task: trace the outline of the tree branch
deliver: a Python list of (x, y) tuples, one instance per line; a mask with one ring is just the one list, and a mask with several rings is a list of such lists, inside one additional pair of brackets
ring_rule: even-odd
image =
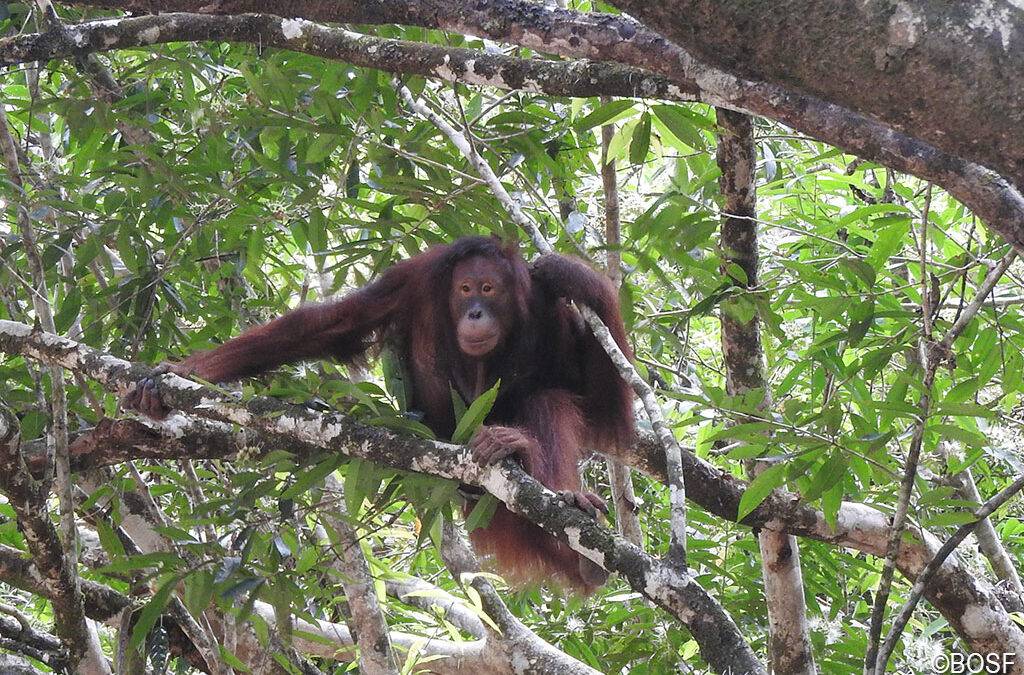
[[(658, 439), (664, 449), (672, 515), (670, 526), (671, 536), (668, 560), (682, 570), (686, 570), (686, 511), (685, 486), (682, 474), (682, 449), (665, 422), (663, 413), (652, 388), (641, 378), (632, 364), (619, 348), (607, 327), (593, 309), (580, 304), (577, 309), (621, 376), (631, 387), (640, 399)], [(509, 194), (489, 164), (478, 154), (466, 135), (459, 132), (440, 116), (415, 99), (404, 85), (399, 85), (399, 92), (407, 106), (436, 126), (463, 155), (485, 182), (513, 220), (530, 238), (539, 251), (544, 254), (553, 252), (552, 246), (545, 238), (538, 225)]]
[[(68, 655), (66, 649), (58, 638), (48, 633), (37, 631), (29, 625), (25, 625), (18, 621), (0, 617), (0, 649), (26, 655), (48, 666), (55, 672), (61, 672), (68, 667), (67, 659)], [(0, 669), (0, 672), (9, 672)]]
[(1013, 0), (961, 3), (935, 3), (928, 0), (903, 0), (886, 3), (833, 3), (816, 0), (787, 0), (784, 4), (748, 2), (724, 3), (714, 0), (615, 0), (614, 4), (683, 47), (702, 60), (745, 77), (779, 82), (861, 112), (958, 156), (992, 167), (1021, 185), (1024, 180), (1024, 145), (1019, 130), (1024, 122), (1024, 108), (1019, 97), (1024, 71), (1024, 10)]
[(366, 675), (397, 675), (398, 671), (386, 621), (377, 598), (374, 579), (360, 545), (359, 535), (346, 510), (342, 483), (333, 475), (327, 475), (325, 482), (325, 493), (329, 494), (334, 505), (325, 509), (322, 517), (323, 523), (333, 531), (336, 540), (338, 553), (332, 565), (339, 574), (350, 613), (350, 632), (354, 633), (359, 649), (359, 670)]
[[(609, 157), (609, 149), (615, 134), (615, 124), (611, 123), (601, 126), (601, 154), (600, 173), (602, 180), (605, 243), (606, 249), (605, 270), (617, 290), (621, 288), (623, 278), (621, 252), (621, 228), (617, 174), (615, 160)], [(638, 546), (642, 546), (643, 536), (639, 518), (637, 501), (632, 481), (632, 470), (617, 459), (609, 457), (606, 462), (616, 518), (616, 528), (625, 538)], [(608, 103), (611, 99), (601, 98), (602, 104)]]
[(884, 672), (884, 665), (876, 662), (886, 608), (912, 496), (921, 452), (923, 447), (925, 429), (932, 407), (933, 388), (938, 368), (950, 357), (952, 344), (975, 316), (1001, 277), (1017, 257), (1017, 252), (1014, 248), (992, 267), (974, 297), (940, 341), (933, 341), (926, 335), (921, 338), (921, 351), (924, 356), (924, 374), (922, 380), (922, 391), (918, 404), (918, 411), (900, 485), (899, 494), (888, 539), (884, 565), (872, 608), (868, 648), (865, 661), (865, 675), (872, 675), (877, 672)]
[(471, 586), (479, 597), (481, 606), (493, 623), (481, 626), (488, 649), (500, 655), (502, 659), (511, 664), (530, 664), (515, 669), (529, 675), (543, 675), (547, 673), (559, 673), (563, 675), (600, 675), (597, 671), (554, 647), (531, 630), (510, 611), (491, 582), (483, 575), (478, 559), (470, 546), (465, 531), (450, 519), (445, 519), (442, 525), (440, 551), (443, 562), (451, 574), (462, 584)]
[[(756, 179), (757, 157), (753, 132), (753, 120), (747, 115), (719, 108), (715, 112), (719, 129), (716, 160), (721, 172), (719, 183), (723, 214), (720, 227), (721, 275), (747, 293), (759, 288), (759, 266)], [(773, 528), (764, 528), (757, 532), (769, 625), (769, 656), (776, 675), (802, 675), (816, 672), (809, 634), (798, 543), (794, 536)], [(764, 356), (759, 315), (754, 311), (748, 319), (738, 305), (750, 300), (741, 296), (723, 301), (719, 308), (723, 360), (726, 371), (726, 393), (738, 397), (760, 391), (763, 395), (756, 411), (771, 411), (773, 397), (765, 375)], [(771, 464), (763, 460), (747, 464), (749, 473), (753, 477), (768, 469)], [(744, 279), (730, 277), (730, 264), (743, 270)], [(742, 421), (756, 421), (757, 415), (743, 416)]]
[(395, 73), (419, 75), (468, 85), (491, 86), (555, 96), (617, 96), (687, 101), (695, 99), (696, 88), (686, 89), (668, 81), (665, 77), (627, 66), (583, 60), (566, 61), (518, 58), (471, 49), (448, 47), (373, 36), (293, 18), (285, 19), (267, 14), (218, 15), (190, 13), (173, 13), (129, 18), (118, 18), (54, 27), (44, 33), (24, 34), (0, 39), (0, 66), (85, 55), (97, 52), (142, 47), (164, 43), (194, 41), (226, 41), (281, 48)]
[[(481, 673), (512, 674), (511, 669), (505, 668), (484, 649), (484, 641), (454, 642), (433, 637), (424, 647), (421, 636), (398, 632), (391, 632), (392, 641), (403, 649), (421, 648), (421, 654), (426, 657), (444, 657), (430, 663), (443, 675), (477, 675)], [(346, 626), (319, 620), (315, 625), (300, 620), (295, 628), (316, 638), (297, 637), (295, 643), (306, 654), (334, 660), (349, 661), (354, 658), (354, 641)], [(118, 627), (120, 614), (133, 606), (133, 598), (98, 583), (83, 579), (82, 586), (86, 614), (90, 619)], [(38, 569), (17, 549), (0, 544), (0, 580), (4, 583), (41, 597), (49, 597), (48, 590)], [(172, 648), (177, 653), (187, 653), (194, 648), (184, 640), (176, 621), (172, 616), (166, 615), (160, 621), (168, 629)], [(273, 623), (273, 609), (267, 602), (257, 601), (253, 609), (263, 618)], [(33, 640), (31, 644), (43, 647), (46, 643)]]
[(1024, 488), (1024, 476), (1021, 476), (973, 512), (976, 520), (960, 527), (940, 548), (918, 576), (904, 605), (894, 620), (886, 637), (879, 650), (876, 663), (879, 672), (884, 672), (890, 656), (903, 630), (910, 619), (915, 608), (924, 594), (924, 590), (935, 574), (959, 545), (983, 522), (1000, 507)]
[(38, 482), (31, 477), (19, 453), (19, 425), (16, 417), (0, 401), (0, 485), (16, 514), (19, 527), (23, 533), (36, 565), (41, 573), (41, 582), (52, 605), (57, 635), (69, 651), (69, 665), (84, 675), (106, 675), (110, 673), (109, 667), (99, 648), (98, 641), (87, 622), (77, 570), (69, 566), (64, 548), (50, 517), (46, 504), (50, 484)]

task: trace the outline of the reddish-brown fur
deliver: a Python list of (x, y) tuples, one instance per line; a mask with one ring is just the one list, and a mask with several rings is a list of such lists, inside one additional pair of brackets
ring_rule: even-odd
[[(411, 377), (410, 408), (424, 413), (424, 423), (440, 437), (449, 438), (455, 425), (450, 392), (453, 386), (468, 402), (500, 378), (499, 396), (485, 424), (512, 427), (521, 432), (527, 449), (518, 452), (527, 471), (550, 489), (580, 492), (578, 465), (583, 448), (602, 450), (630, 442), (635, 434), (631, 391), (567, 300), (585, 304), (597, 311), (626, 355), (631, 355), (613, 284), (577, 259), (551, 254), (528, 266), (515, 249), (492, 238), (468, 237), (447, 245), (436, 246), (385, 271), (378, 280), (336, 302), (302, 307), (229, 341), (212, 351), (194, 354), (170, 369), (214, 382), (233, 380), (297, 360), (330, 357), (350, 362), (376, 342), (386, 342), (400, 356)], [(552, 578), (586, 593), (601, 582), (591, 564), (534, 525), (499, 507), (489, 525), (471, 533), (476, 549), (494, 556), (500, 569), (516, 581)], [(449, 301), (455, 292), (451, 273), (460, 261), (485, 258), (511, 291), (502, 309), (512, 318), (499, 347), (478, 361), (460, 351)], [(162, 412), (153, 383), (139, 387), (131, 403), (151, 415)]]

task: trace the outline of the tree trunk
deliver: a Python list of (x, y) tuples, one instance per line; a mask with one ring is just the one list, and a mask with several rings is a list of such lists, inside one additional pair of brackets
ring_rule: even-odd
[[(720, 188), (723, 198), (723, 210), (720, 243), (724, 277), (726, 263), (734, 263), (744, 270), (747, 279), (735, 282), (750, 289), (758, 285), (758, 248), (755, 176), (756, 158), (751, 117), (723, 109), (717, 109), (717, 122), (721, 130), (718, 140), (717, 161), (721, 170)], [(810, 646), (798, 545), (795, 537), (774, 529), (764, 528), (758, 533), (770, 634), (770, 661), (775, 675), (812, 675), (817, 672)], [(765, 394), (760, 409), (766, 410), (771, 408), (771, 396), (767, 388), (759, 320), (756, 314), (748, 320), (742, 319), (731, 309), (736, 301), (726, 301), (721, 304), (721, 335), (727, 379), (726, 388), (729, 395), (734, 396), (761, 389)], [(756, 475), (768, 466), (761, 462), (749, 466), (751, 474)]]

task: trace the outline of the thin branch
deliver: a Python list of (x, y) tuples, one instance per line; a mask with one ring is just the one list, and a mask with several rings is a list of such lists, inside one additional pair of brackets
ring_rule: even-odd
[(958, 546), (983, 522), (1000, 507), (1024, 488), (1024, 476), (1020, 476), (1014, 481), (974, 511), (975, 521), (963, 525), (946, 541), (925, 567), (916, 580), (904, 605), (894, 620), (886, 637), (880, 648), (877, 659), (877, 672), (884, 672), (890, 656), (905, 627), (909, 621), (927, 586), (937, 571)]
[(507, 191), (499, 178), (490, 166), (475, 150), (466, 135), (458, 131), (441, 116), (416, 99), (404, 84), (396, 81), (395, 85), (406, 105), (412, 110), (438, 128), (461, 153), (488, 186), (497, 199), (505, 206), (515, 224), (524, 230), (541, 253), (552, 253), (553, 249), (533, 220), (529, 218)]
[[(730, 280), (730, 267), (738, 267), (746, 278), (733, 278), (731, 282), (746, 293), (759, 287), (759, 270), (756, 175), (756, 151), (753, 134), (753, 121), (749, 116), (720, 108), (715, 111), (719, 129), (716, 161), (720, 169), (719, 188), (723, 202), (720, 230), (721, 276)], [(798, 543), (795, 537), (770, 526), (757, 532), (769, 625), (769, 654), (773, 671), (779, 675), (804, 675), (816, 672), (809, 634)], [(771, 410), (773, 397), (765, 372), (760, 316), (755, 311), (749, 318), (737, 311), (737, 299), (725, 299), (719, 307), (723, 359), (726, 371), (726, 393), (738, 397), (759, 391), (763, 394), (757, 412)], [(747, 463), (747, 468), (752, 478), (772, 466), (768, 460)], [(760, 419), (760, 414), (740, 416), (737, 422), (748, 422)], [(770, 432), (766, 432), (766, 440), (770, 441)]]
[[(621, 229), (617, 173), (614, 159), (609, 157), (609, 148), (615, 133), (615, 126), (612, 122), (601, 126), (601, 173), (604, 202), (604, 241), (606, 249), (605, 269), (617, 290), (621, 287), (623, 279), (621, 249)], [(616, 459), (608, 457), (606, 461), (616, 518), (617, 529), (625, 538), (638, 546), (642, 545), (643, 535), (638, 514), (637, 502), (632, 481), (632, 469)], [(602, 105), (611, 101), (608, 97), (602, 97)]]
[(351, 615), (351, 629), (359, 647), (359, 670), (367, 675), (387, 675), (398, 672), (386, 621), (378, 601), (374, 580), (360, 545), (359, 535), (344, 508), (345, 503), (342, 483), (333, 475), (328, 475), (325, 484), (325, 491), (331, 493), (336, 506), (325, 510), (322, 517), (338, 539), (339, 554), (333, 564), (339, 574)]
[(535, 634), (510, 611), (486, 575), (481, 574), (481, 566), (467, 539), (466, 533), (453, 521), (446, 518), (442, 524), (440, 553), (443, 561), (449, 571), (461, 584), (470, 586), (479, 597), (481, 606), (491, 621), (482, 626), (485, 633), (485, 645), (491, 650), (498, 653), (510, 663), (530, 663), (526, 669), (530, 674), (555, 673), (566, 675), (599, 675), (597, 671), (563, 652)]
[(932, 298), (928, 267), (929, 239), (929, 219), (932, 196), (932, 184), (928, 183), (926, 192), (919, 241), (920, 283), (921, 287), (922, 333), (926, 342), (931, 341), (932, 337), (933, 302), (939, 302), (939, 298)]
[[(42, 481), (46, 485), (50, 480), (51, 463), (58, 498), (61, 547), (60, 560), (49, 560), (59, 578), (61, 602), (53, 602), (58, 633), (71, 650), (70, 665), (88, 672), (105, 673), (110, 671), (95, 632), (86, 620), (82, 609), (77, 570), (77, 535), (68, 448), (68, 426), (67, 403), (63, 369), (52, 365), (49, 369), (51, 390), (48, 400), (51, 414), (51, 421), (48, 439), (48, 456)], [(10, 183), (14, 189), (16, 217), (33, 282), (32, 300), (37, 319), (46, 331), (56, 332), (52, 309), (49, 302), (44, 264), (38, 248), (36, 234), (31, 219), (15, 141), (11, 133), (6, 112), (0, 110), (0, 150)], [(33, 503), (39, 490), (19, 457), (16, 463), (9, 459), (10, 469), (19, 473), (5, 477), (9, 485), (20, 492), (21, 503), (11, 504), (20, 510), (19, 518), (35, 521), (45, 509), (45, 504)], [(53, 526), (48, 522), (34, 523), (39, 537), (46, 538)], [(35, 541), (39, 553), (54, 553), (48, 541)], [(8, 494), (14, 503), (20, 497)], [(47, 486), (40, 491), (44, 494), (50, 490)]]
[(16, 515), (19, 528), (23, 534), (35, 564), (42, 573), (42, 583), (52, 604), (56, 632), (69, 651), (69, 666), (82, 675), (109, 675), (110, 668), (99, 647), (97, 636), (87, 621), (77, 569), (69, 567), (65, 549), (52, 522), (46, 505), (50, 484), (37, 482), (31, 477), (20, 455), (20, 431), (18, 419), (0, 400), (0, 485)]
[[(847, 502), (841, 504), (834, 522), (802, 501), (797, 495), (776, 489), (740, 522), (736, 514), (746, 483), (689, 453), (683, 455), (688, 497), (710, 514), (754, 528), (778, 527), (787, 532), (877, 556), (885, 556), (890, 516), (867, 505)], [(204, 458), (229, 457), (244, 448), (258, 448), (257, 452), (289, 451), (303, 462), (317, 461), (325, 449), (315, 444), (297, 440), (294, 435), (266, 434), (257, 429), (199, 418), (179, 413), (163, 421), (114, 420), (86, 434), (93, 440), (74, 444), (82, 453), (73, 455), (82, 467), (102, 466), (129, 460), (135, 438), (142, 449), (140, 456), (176, 459), (193, 456), (196, 448), (204, 448)], [(1012, 652), (1024, 656), (1024, 637), (1001, 604), (996, 592), (955, 561), (946, 561), (926, 590), (926, 597), (975, 652)], [(665, 481), (664, 452), (652, 435), (642, 433), (637, 444), (616, 456), (658, 480)], [(924, 530), (920, 539), (908, 539), (901, 547), (897, 565), (904, 576), (914, 579), (942, 544)], [(113, 359), (106, 363), (88, 357), (89, 366), (82, 366), (92, 377), (106, 381), (105, 370), (122, 371), (118, 379), (107, 382), (107, 387), (117, 392), (133, 385), (148, 366), (131, 371), (125, 362)], [(0, 322), (0, 349), (15, 353), (36, 348), (10, 334), (31, 334), (30, 325)], [(387, 442), (392, 454), (382, 453), (384, 464), (395, 454), (416, 455), (420, 451), (407, 449), (414, 439), (395, 437)], [(53, 358), (65, 352), (66, 344), (58, 346)], [(132, 518), (131, 523), (143, 523), (143, 518)], [(0, 568), (9, 563), (0, 557)], [(90, 582), (85, 581), (87, 599)]]
[(972, 300), (965, 308), (939, 344), (939, 351), (948, 350), (960, 335), (986, 302), (986, 300), (1002, 276), (1018, 256), (1018, 251), (1014, 250), (1009, 253), (997, 264), (991, 269)]
[[(988, 560), (997, 578), (1006, 584), (1009, 590), (1024, 598), (1024, 587), (1014, 561), (1005, 547), (990, 518), (984, 518), (975, 529), (974, 534), (980, 551)], [(984, 503), (970, 468), (969, 467), (950, 477), (960, 498), (976, 504)], [(943, 459), (949, 458), (950, 452), (949, 444), (939, 443)]]
[(938, 368), (951, 357), (951, 345), (977, 314), (1001, 277), (1017, 257), (1017, 249), (1012, 249), (998, 264), (991, 269), (972, 300), (940, 341), (934, 343), (923, 338), (921, 343), (925, 368), (922, 384), (922, 391), (918, 404), (918, 413), (906, 459), (896, 507), (888, 540), (886, 556), (872, 610), (867, 653), (865, 659), (864, 674), (869, 675), (884, 671), (879, 669), (878, 652), (886, 609), (911, 500), (923, 443), (925, 427), (931, 411), (933, 388)]
[(59, 639), (48, 633), (36, 630), (21, 613), (11, 606), (13, 613), (6, 611), (2, 612), (15, 617), (16, 622), (0, 618), (0, 649), (16, 652), (30, 657), (48, 666), (55, 672), (63, 672), (67, 667), (67, 651)]

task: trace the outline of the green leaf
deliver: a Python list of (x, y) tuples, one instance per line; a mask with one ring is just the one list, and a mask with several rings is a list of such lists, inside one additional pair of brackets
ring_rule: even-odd
[(925, 521), (927, 527), (957, 527), (978, 520), (973, 513), (969, 511), (946, 511), (928, 517)]
[(385, 473), (378, 467), (370, 462), (354, 459), (350, 463), (345, 478), (345, 494), (349, 516), (357, 517), (364, 501), (372, 498), (377, 494)]
[(246, 82), (247, 87), (260, 99), (260, 102), (268, 106), (272, 103), (271, 99), (263, 85), (263, 79), (258, 75), (252, 72), (247, 64), (243, 64), (239, 66), (239, 70), (242, 74)]
[(476, 529), (488, 525), (496, 510), (499, 502), (498, 499), (489, 493), (484, 493), (474, 506), (472, 510), (465, 520), (465, 527), (468, 532), (472, 532)]
[(726, 456), (730, 460), (738, 461), (752, 459), (759, 457), (764, 453), (766, 446), (765, 442), (760, 443), (741, 443), (730, 449)]
[(710, 313), (727, 295), (730, 286), (727, 284), (720, 287), (701, 300), (692, 307), (689, 312), (690, 316), (696, 318)]
[(80, 287), (76, 285), (70, 289), (68, 294), (61, 303), (58, 311), (54, 318), (54, 322), (58, 333), (62, 334), (66, 333), (69, 328), (78, 316), (81, 309), (83, 300)]
[(674, 105), (657, 105), (652, 107), (652, 111), (674, 137), (694, 150), (703, 150), (706, 146), (706, 142), (697, 125), (692, 114), (682, 106)]
[(238, 671), (243, 673), (252, 671), (236, 656), (222, 645), (218, 643), (220, 654), (223, 659), (225, 664)]
[[(327, 220), (322, 210), (318, 208), (315, 208), (310, 211), (309, 221), (306, 228), (306, 233), (311, 252), (316, 253), (322, 253), (327, 249), (328, 241), (328, 225)], [(318, 268), (322, 268), (323, 262), (322, 256), (316, 256), (315, 259)]]
[(399, 415), (382, 415), (384, 416), (370, 417), (365, 420), (367, 424), (374, 426), (379, 426), (396, 431), (428, 439), (436, 439), (436, 436), (431, 429), (421, 422), (411, 418)]
[(757, 306), (747, 298), (750, 296), (739, 295), (728, 299), (722, 302), (720, 307), (720, 311), (733, 320), (743, 325), (748, 325), (755, 317), (757, 313)]
[(651, 118), (649, 113), (644, 113), (641, 117), (639, 122), (633, 130), (632, 138), (630, 143), (629, 154), (630, 164), (637, 165), (643, 164), (646, 159), (649, 150), (650, 144)]
[(294, 483), (279, 496), (280, 499), (292, 499), (308, 491), (313, 485), (317, 484), (321, 481), (329, 474), (339, 467), (346, 458), (341, 455), (332, 455), (315, 466), (299, 474)]
[(575, 126), (578, 132), (582, 132), (597, 126), (602, 125), (611, 121), (623, 118), (634, 106), (635, 102), (630, 100), (620, 99), (602, 105), (576, 122)]
[(853, 277), (860, 280), (868, 291), (875, 285), (877, 274), (875, 268), (863, 260), (855, 258), (848, 257), (842, 259), (840, 263), (842, 271), (852, 273)]
[(500, 379), (494, 386), (482, 394), (474, 401), (460, 418), (452, 437), (452, 442), (456, 444), (465, 444), (490, 412), (496, 400), (500, 384)]
[(207, 571), (201, 570), (188, 576), (184, 581), (184, 587), (183, 602), (193, 616), (198, 616), (210, 604), (214, 591), (214, 583), (213, 574)]
[(765, 433), (773, 428), (772, 424), (768, 422), (749, 422), (730, 426), (716, 432), (705, 439), (709, 442), (713, 442), (722, 439), (727, 438), (747, 440), (764, 440)]
[(989, 442), (988, 438), (984, 434), (952, 424), (939, 423), (941, 424), (929, 425), (927, 429), (931, 433), (936, 433), (944, 440), (954, 440), (959, 442), (969, 448), (981, 448), (987, 446)]
[(847, 334), (847, 341), (852, 346), (858, 345), (863, 339), (873, 323), (873, 317), (869, 317), (865, 319), (856, 321), (850, 324)]
[(407, 412), (409, 404), (406, 383), (406, 370), (400, 359), (395, 353), (393, 349), (383, 348), (381, 355), (381, 363), (386, 390), (396, 399), (400, 412)]
[(990, 418), (996, 416), (997, 412), (989, 406), (972, 403), (948, 403), (942, 402), (937, 405), (936, 413), (943, 415)]
[(339, 135), (322, 133), (317, 135), (306, 151), (306, 162), (312, 164), (318, 163), (326, 159), (341, 142), (342, 138)]
[(628, 121), (618, 129), (609, 144), (607, 154), (609, 161), (613, 161), (621, 159), (625, 157), (628, 150), (629, 142), (631, 141), (634, 130), (639, 123), (639, 119), (636, 119)]
[(120, 539), (114, 530), (106, 520), (101, 519), (97, 519), (95, 526), (102, 546), (111, 559), (126, 556), (126, 552)]
[(844, 499), (843, 481), (835, 483), (832, 488), (826, 491), (821, 500), (823, 510), (826, 522), (830, 528), (836, 529), (837, 525), (838, 513)]
[(133, 628), (129, 643), (129, 647), (134, 650), (138, 650), (162, 613), (167, 604), (171, 593), (179, 581), (179, 575), (174, 574), (166, 576), (158, 589), (151, 599), (141, 610)]
[(909, 218), (904, 217), (897, 223), (881, 229), (866, 259), (873, 269), (880, 271), (884, 268), (889, 258), (901, 248), (904, 238), (909, 231), (911, 222)]
[(986, 383), (979, 378), (973, 376), (957, 384), (942, 397), (943, 402), (950, 403), (961, 403), (973, 397), (974, 394)]
[(725, 264), (726, 274), (738, 284), (744, 287), (748, 285), (749, 281), (747, 274), (743, 267), (736, 263), (731, 261), (730, 261)]
[(452, 386), (450, 389), (450, 393), (452, 401), (454, 416), (456, 420), (460, 419), (465, 415), (467, 407), (465, 402), (459, 393)]
[(841, 481), (847, 472), (848, 465), (844, 457), (838, 452), (832, 452), (823, 465), (817, 469), (813, 476), (810, 484), (804, 492), (804, 497), (808, 500), (814, 500), (837, 483)]
[(786, 464), (779, 463), (771, 466), (758, 475), (750, 484), (744, 492), (740, 500), (738, 511), (738, 520), (741, 520), (759, 506), (770, 493), (784, 483)]

